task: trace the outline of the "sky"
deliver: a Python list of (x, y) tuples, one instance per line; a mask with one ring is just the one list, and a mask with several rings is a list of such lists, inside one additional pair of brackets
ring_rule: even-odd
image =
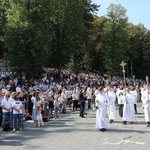
[(107, 14), (107, 9), (110, 4), (110, 3), (117, 4), (121, 4), (121, 6), (123, 6), (127, 11), (126, 16), (128, 17), (128, 21), (134, 24), (135, 25), (139, 25), (137, 24), (142, 23), (149, 31), (150, 29), (150, 0), (92, 0), (92, 2), (96, 4), (101, 5), (98, 12), (97, 13), (98, 16), (103, 16)]

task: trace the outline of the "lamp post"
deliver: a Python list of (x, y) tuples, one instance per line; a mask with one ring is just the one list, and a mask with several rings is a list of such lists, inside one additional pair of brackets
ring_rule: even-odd
[(132, 58), (131, 61), (131, 78), (133, 78), (133, 59), (134, 59), (136, 58)]
[(133, 71), (133, 60), (137, 58), (136, 56), (132, 58), (131, 61), (131, 77), (132, 79), (134, 74)]
[(123, 60), (122, 63), (119, 65), (122, 66), (122, 70), (124, 81), (124, 86), (126, 87), (125, 72), (125, 68), (126, 64)]

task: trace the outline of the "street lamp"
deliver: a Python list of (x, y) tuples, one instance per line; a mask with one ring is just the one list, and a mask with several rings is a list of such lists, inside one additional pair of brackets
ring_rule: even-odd
[(133, 61), (135, 58), (135, 57), (131, 59), (131, 77), (132, 79), (134, 74), (133, 73)]

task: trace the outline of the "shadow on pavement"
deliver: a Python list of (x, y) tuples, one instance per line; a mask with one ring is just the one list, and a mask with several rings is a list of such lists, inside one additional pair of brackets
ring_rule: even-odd
[(141, 130), (140, 132), (140, 130), (126, 129), (110, 129), (106, 131), (108, 132), (112, 132), (125, 133), (123, 132), (127, 133), (131, 133), (134, 132), (142, 134), (145, 134), (150, 133), (150, 131), (144, 130), (145, 131)]
[(18, 141), (14, 141), (13, 139), (13, 141), (9, 140), (0, 140), (0, 146), (22, 146), (23, 144), (22, 143)]

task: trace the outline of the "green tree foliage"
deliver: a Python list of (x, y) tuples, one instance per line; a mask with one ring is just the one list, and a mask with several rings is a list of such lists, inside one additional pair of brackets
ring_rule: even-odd
[(50, 6), (49, 0), (44, 0), (40, 1), (34, 0), (21, 0), (23, 1), (9, 0), (11, 9), (7, 12), (7, 28), (6, 32), (5, 41), (6, 46), (8, 49), (8, 56), (10, 64), (18, 72), (23, 72), (27, 74), (27, 76), (37, 76), (41, 74), (42, 73), (42, 69), (45, 64), (45, 60), (47, 59), (47, 55), (48, 51), (49, 43), (53, 34), (52, 30), (51, 29), (50, 17), (49, 17), (51, 9), (51, 4)]
[(100, 17), (94, 16), (94, 20), (93, 25), (94, 27), (91, 32), (90, 39), (92, 42), (93, 43), (91, 49), (92, 51), (91, 56), (93, 57), (92, 66), (93, 70), (98, 71), (99, 71), (103, 74), (104, 74), (105, 68), (104, 64), (103, 49), (103, 39), (104, 29), (106, 21), (107, 21), (105, 17)]
[(133, 71), (135, 76), (145, 78), (146, 75), (150, 75), (150, 71), (147, 69), (150, 64), (149, 58), (150, 56), (150, 31), (145, 28), (143, 24), (135, 25), (128, 23), (128, 18), (126, 15), (126, 9), (120, 5), (112, 4), (108, 7), (108, 11), (106, 16), (100, 17), (96, 16), (95, 13), (99, 7), (90, 0), (15, 0), (0, 0), (0, 51), (1, 57), (5, 50), (6, 52), (11, 66), (13, 66), (15, 71), (22, 73), (26, 73), (28, 77), (32, 77), (41, 75), (44, 66), (56, 67), (60, 69), (64, 66), (68, 66), (73, 70), (85, 69), (87, 71), (99, 71), (103, 74), (116, 75), (121, 75), (121, 70), (120, 64), (123, 59), (127, 64), (126, 68), (127, 76), (131, 75), (131, 67), (133, 64)]
[[(138, 78), (145, 78), (145, 76), (150, 75), (150, 71), (149, 73), (148, 69), (142, 69), (144, 68), (148, 68), (148, 67), (150, 64), (148, 57), (149, 59), (149, 51), (150, 53), (149, 44), (150, 39), (149, 35), (149, 31), (141, 24), (137, 25), (136, 26), (130, 23), (129, 23), (127, 27), (128, 37), (129, 42), (128, 45), (129, 47), (126, 52), (126, 57), (127, 55), (129, 59), (130, 58), (128, 62), (129, 72), (130, 75), (134, 75)], [(130, 69), (131, 67), (131, 71)]]
[(4, 57), (3, 56), (4, 51), (6, 51), (6, 49), (4, 47), (4, 33), (5, 35), (4, 31), (6, 23), (6, 12), (9, 8), (9, 4), (7, 0), (0, 0), (0, 58)]
[(95, 51), (94, 41), (93, 41), (92, 37), (92, 33), (94, 29), (94, 23), (93, 25), (94, 19), (93, 13), (96, 13), (97, 9), (98, 11), (99, 6), (95, 4), (93, 4), (91, 0), (83, 0), (84, 8), (83, 20), (84, 24), (84, 31), (82, 35), (81, 43), (81, 47), (80, 56), (83, 56), (81, 60), (82, 60), (82, 65), (84, 70), (85, 69), (87, 71), (93, 70), (93, 63), (92, 63), (94, 59)]
[(139, 57), (136, 58), (134, 62), (135, 68), (135, 72), (137, 77), (140, 78), (140, 77), (145, 78), (145, 76), (150, 76), (150, 72), (148, 68), (149, 68), (150, 64), (149, 55), (150, 57), (150, 31), (145, 28), (144, 25), (140, 24), (136, 27), (139, 29), (140, 33), (138, 45), (139, 45), (137, 50), (139, 53)]
[(102, 46), (104, 61), (105, 71), (111, 75), (119, 75), (120, 71), (119, 73), (120, 68), (118, 67), (122, 60), (126, 61), (128, 59), (125, 57), (125, 53), (128, 48), (128, 40), (126, 28), (128, 19), (126, 16), (126, 9), (120, 5), (111, 4), (108, 8), (107, 17), (106, 16), (107, 22), (106, 20), (103, 36), (103, 40), (102, 38), (103, 44), (103, 48)]
[[(57, 54), (56, 56), (54, 52), (53, 58), (57, 57), (56, 58), (54, 62), (55, 64), (59, 64), (63, 65), (69, 61), (69, 65), (73, 71), (85, 68), (88, 69), (91, 67), (90, 64), (92, 61), (90, 57), (89, 51), (90, 49), (90, 44), (91, 42), (89, 37), (90, 33), (90, 29), (93, 28), (92, 21), (93, 23), (93, 17), (92, 12), (94, 12), (97, 10), (98, 6), (94, 4), (92, 4), (91, 0), (85, 0), (71, 1), (69, 0), (65, 7), (65, 12), (64, 19), (61, 17), (65, 21), (61, 23), (62, 27), (66, 27), (61, 30), (61, 32), (58, 30), (54, 30), (60, 32), (56, 32), (58, 36), (57, 40), (62, 41), (61, 44), (59, 44), (55, 39), (51, 42), (56, 44), (55, 48), (57, 53), (59, 52), (61, 53)], [(57, 55), (61, 56), (62, 57), (58, 59)], [(65, 4), (61, 4), (62, 7)], [(60, 18), (58, 15), (57, 18)], [(57, 46), (61, 46), (60, 48)], [(62, 38), (62, 39), (59, 38), (63, 37)], [(63, 54), (62, 52), (63, 49)], [(60, 61), (59, 63), (57, 62)]]
[(83, 30), (83, 8), (84, 8), (83, 4), (81, 0), (75, 0), (77, 1), (71, 0), (59, 0), (55, 1), (55, 0), (53, 2), (53, 18), (54, 16), (53, 25), (54, 37), (50, 43), (51, 53), (50, 60), (50, 65), (52, 65), (55, 67), (59, 68), (59, 71), (66, 63), (67, 65), (78, 47), (80, 43), (79, 41), (80, 41)]
[(7, 13), (7, 27), (5, 39), (6, 41), (6, 46), (9, 50), (8, 54), (10, 65), (14, 67), (16, 71), (24, 72), (31, 76), (36, 76), (42, 72), (42, 68), (47, 65), (55, 67), (60, 68), (69, 62), (72, 57), (81, 46), (81, 40), (83, 35), (84, 27), (84, 12), (85, 6), (82, 0), (50, 0), (52, 1), (46, 0), (24, 0), (18, 1), (14, 0), (10, 0), (10, 9)]

